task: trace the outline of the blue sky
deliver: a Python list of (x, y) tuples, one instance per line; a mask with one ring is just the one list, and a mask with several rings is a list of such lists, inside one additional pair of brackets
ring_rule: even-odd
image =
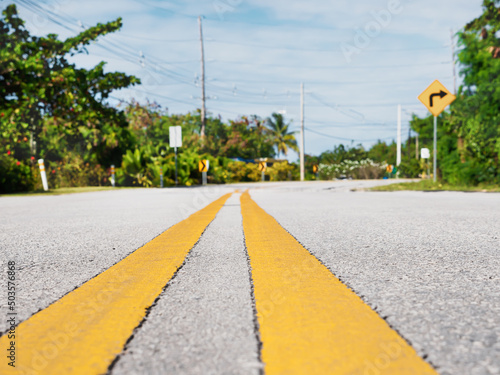
[[(62, 37), (72, 36), (85, 27), (122, 17), (124, 26), (120, 32), (103, 38), (89, 48), (89, 55), (79, 55), (73, 59), (80, 66), (89, 67), (105, 60), (109, 71), (121, 71), (138, 76), (144, 83), (132, 89), (115, 92), (113, 96), (120, 99), (154, 100), (173, 113), (186, 113), (200, 107), (200, 49), (197, 17), (203, 15), (207, 84), (207, 110), (213, 115), (228, 119), (254, 114), (266, 117), (281, 110), (297, 131), (300, 124), (300, 82), (305, 84), (306, 152), (316, 155), (340, 143), (371, 145), (378, 139), (390, 141), (396, 137), (397, 105), (403, 106), (403, 139), (408, 133), (410, 114), (426, 115), (427, 111), (416, 97), (437, 78), (452, 92), (453, 83), (450, 30), (458, 31), (466, 23), (481, 14), (481, 0), (361, 0), (311, 1), (283, 0), (211, 0), (205, 1), (119, 0), (16, 0), (21, 15), (27, 22), (28, 29), (35, 34), (57, 33)], [(294, 160), (298, 157), (292, 152), (288, 158)], [(2, 0), (2, 8), (9, 2)]]

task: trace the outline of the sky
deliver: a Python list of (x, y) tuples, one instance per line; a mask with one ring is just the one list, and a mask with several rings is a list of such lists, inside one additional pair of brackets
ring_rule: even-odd
[[(403, 139), (408, 137), (410, 115), (427, 116), (427, 110), (416, 98), (437, 78), (453, 93), (452, 32), (456, 33), (468, 22), (481, 14), (481, 0), (308, 0), (186, 0), (182, 1), (148, 0), (0, 0), (2, 8), (13, 1), (16, 5), (29, 30), (36, 35), (55, 33), (64, 38), (75, 35), (84, 28), (122, 18), (123, 26), (120, 31), (101, 38), (87, 49), (89, 53), (75, 56), (72, 60), (80, 67), (90, 68), (101, 61), (107, 61), (106, 70), (123, 72), (140, 77), (142, 85), (114, 92), (112, 104), (121, 100), (155, 101), (172, 114), (187, 113), (201, 107), (201, 86), (200, 39), (198, 17), (202, 19), (206, 72), (207, 111), (210, 115), (228, 120), (244, 115), (256, 115), (266, 118), (274, 112), (282, 112), (294, 131), (300, 130), (300, 84), (304, 83), (305, 133), (305, 152), (315, 156), (339, 144), (370, 146), (380, 139), (389, 142), (397, 137), (397, 105), (402, 105), (403, 125)], [(287, 159), (296, 160), (298, 155), (291, 151)], [(457, 85), (461, 81), (457, 65)]]

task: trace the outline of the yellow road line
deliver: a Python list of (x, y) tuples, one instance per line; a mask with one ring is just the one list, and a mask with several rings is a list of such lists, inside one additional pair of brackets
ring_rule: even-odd
[(184, 261), (186, 256), (199, 239), (205, 229), (214, 218), (231, 194), (227, 194), (168, 230), (109, 269), (81, 286), (19, 325), (16, 330), (16, 345), (17, 355), (16, 368), (9, 367), (4, 354), (10, 342), (5, 334), (0, 340), (2, 355), (0, 362), (0, 374), (103, 374), (123, 348), (134, 329), (142, 321), (146, 312)]
[(269, 375), (280, 374), (354, 374), (366, 375), (393, 374), (436, 374), (432, 367), (420, 358), (416, 353), (394, 330), (354, 293), (343, 284), (323, 265), (302, 246), (271, 217), (252, 200), (246, 191), (241, 197), (241, 205), (245, 238), (251, 265), (255, 299), (262, 344), (262, 359), (265, 365), (265, 373)]

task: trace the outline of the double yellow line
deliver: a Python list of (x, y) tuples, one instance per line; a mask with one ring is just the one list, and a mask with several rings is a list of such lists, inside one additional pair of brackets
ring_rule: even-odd
[[(227, 194), (183, 221), (177, 224), (98, 276), (92, 279), (19, 325), (16, 332), (19, 339), (16, 345), (18, 357), (15, 368), (8, 366), (6, 358), (2, 355), (0, 359), (0, 374), (79, 374), (86, 375), (106, 373), (109, 366), (120, 353), (134, 330), (144, 318), (147, 310), (154, 302), (168, 282), (183, 263), (187, 254), (194, 246), (231, 194)], [(6, 352), (10, 340), (5, 334), (0, 340), (2, 354)]]
[[(418, 356), (412, 348), (376, 314), (252, 200), (247, 192), (241, 195), (241, 206), (246, 244), (250, 259), (265, 374), (435, 374), (434, 370)], [(7, 359), (0, 359), (0, 374), (104, 374), (122, 351), (127, 341), (144, 318), (148, 310), (183, 263), (187, 255), (231, 194), (227, 194), (165, 232), (115, 265), (19, 325), (17, 347), (19, 360), (14, 368), (7, 366)], [(0, 340), (0, 349), (5, 353), (10, 341), (5, 334)]]
[(245, 193), (241, 198), (243, 225), (248, 253), (251, 261), (252, 275), (262, 346), (262, 356), (266, 374), (351, 374), (368, 375), (391, 374), (437, 374), (393, 329), (356, 295), (336, 278), (318, 259), (313, 256), (274, 219), (262, 209)]

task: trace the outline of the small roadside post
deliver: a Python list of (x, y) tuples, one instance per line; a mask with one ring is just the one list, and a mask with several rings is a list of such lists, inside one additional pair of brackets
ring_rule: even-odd
[(111, 175), (110, 179), (112, 187), (115, 187), (115, 166), (113, 165), (111, 165)]
[(169, 129), (169, 135), (170, 147), (173, 147), (175, 152), (175, 184), (177, 187), (178, 183), (178, 179), (177, 158), (177, 149), (178, 147), (182, 147), (182, 127), (180, 126), (171, 126)]
[(200, 160), (199, 163), (199, 170), (202, 174), (202, 185), (205, 186), (207, 185), (207, 173), (209, 169), (209, 160)]
[(38, 162), (39, 165), (42, 182), (42, 184), (45, 192), (49, 190), (48, 185), (46, 173), (44, 163), (44, 159), (39, 159)]
[(267, 168), (267, 164), (266, 161), (260, 161), (259, 164), (259, 170), (261, 171), (262, 177), (262, 181), (265, 181), (265, 172)]
[(160, 188), (163, 188), (164, 184), (163, 183), (163, 168), (164, 167), (160, 166)]
[(313, 173), (315, 174), (316, 180), (318, 180), (319, 174), (319, 167), (318, 165), (314, 165), (313, 168)]
[(430, 174), (429, 166), (427, 161), (430, 157), (430, 150), (427, 148), (422, 148), (421, 151), (421, 159), (424, 160), (427, 165), (427, 176), (429, 176), (428, 178), (430, 178)]
[(449, 105), (456, 99), (456, 96), (452, 94), (436, 79), (418, 98), (434, 116), (434, 132), (433, 155), (433, 179), (435, 183), (437, 180), (437, 118), (445, 109)]

